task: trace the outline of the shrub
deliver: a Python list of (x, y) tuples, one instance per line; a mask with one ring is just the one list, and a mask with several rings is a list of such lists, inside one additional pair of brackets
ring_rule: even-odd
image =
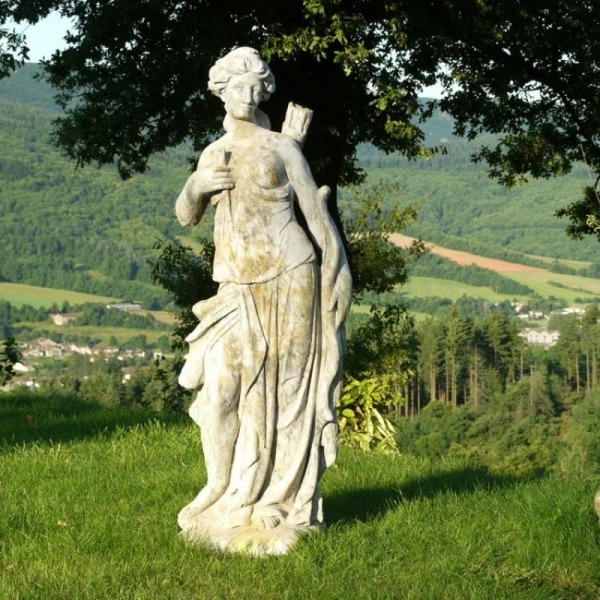
[(366, 452), (397, 453), (397, 447), (395, 436), (396, 432), (394, 426), (386, 416), (392, 406), (400, 404), (401, 400), (394, 388), (393, 382), (388, 378), (376, 375), (372, 375), (361, 380), (350, 378), (350, 382), (346, 385), (336, 409), (340, 432), (340, 442), (349, 446), (358, 448)]

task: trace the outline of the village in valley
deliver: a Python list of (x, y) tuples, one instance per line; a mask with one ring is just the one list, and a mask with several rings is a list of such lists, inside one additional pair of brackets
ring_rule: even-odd
[[(57, 327), (65, 330), (65, 334), (46, 336), (24, 341), (18, 341), (21, 360), (13, 366), (17, 376), (0, 389), (4, 391), (10, 391), (16, 387), (23, 386), (31, 390), (38, 389), (42, 380), (47, 380), (53, 370), (47, 366), (53, 362), (64, 361), (73, 357), (78, 357), (90, 363), (116, 361), (122, 373), (122, 382), (126, 383), (137, 369), (142, 369), (154, 361), (161, 360), (170, 354), (156, 348), (146, 347), (123, 347), (119, 345), (111, 345), (70, 341), (68, 331), (84, 313), (84, 311), (50, 312), (47, 318)], [(138, 303), (117, 303), (105, 305), (107, 310), (129, 313), (142, 311), (142, 305)], [(40, 364), (43, 364), (45, 375), (39, 376)]]
[[(22, 386), (34, 391), (39, 388), (41, 380), (38, 371), (39, 365), (42, 361), (46, 366), (53, 361), (63, 361), (72, 357), (86, 357), (90, 363), (117, 361), (122, 372), (122, 383), (126, 383), (137, 369), (143, 369), (153, 362), (172, 356), (171, 352), (151, 347), (126, 348), (119, 345), (111, 345), (68, 341), (68, 334), (49, 337), (39, 337), (31, 340), (18, 342), (22, 359), (14, 367), (17, 376), (0, 389), (6, 391)], [(556, 344), (560, 336), (559, 330), (545, 327), (552, 318), (570, 315), (582, 316), (585, 312), (584, 308), (576, 306), (566, 307), (552, 310), (550, 315), (538, 310), (531, 310), (522, 302), (515, 301), (510, 303), (515, 315), (524, 326), (520, 328), (519, 335), (529, 345), (548, 349)], [(67, 331), (85, 313), (79, 310), (70, 312), (50, 312), (47, 318), (56, 326)], [(123, 313), (138, 313), (143, 310), (140, 303), (125, 303), (106, 304), (106, 309)]]
[[(525, 327), (520, 331), (519, 335), (529, 344), (546, 348), (550, 348), (556, 344), (560, 336), (559, 331), (542, 328)], [(523, 311), (524, 303), (517, 302), (511, 303), (518, 318), (525, 322), (540, 321), (548, 321), (550, 315), (546, 315), (540, 311)], [(563, 315), (563, 316), (575, 314), (580, 316), (585, 313), (585, 309), (580, 307), (567, 307), (553, 310), (551, 315)]]

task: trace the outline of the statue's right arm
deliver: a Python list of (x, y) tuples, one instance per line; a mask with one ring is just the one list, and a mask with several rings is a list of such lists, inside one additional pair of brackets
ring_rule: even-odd
[(210, 195), (202, 192), (197, 183), (197, 175), (198, 171), (195, 171), (188, 179), (176, 202), (175, 209), (177, 218), (182, 226), (192, 226), (197, 224), (201, 219), (210, 200)]
[(197, 224), (201, 219), (212, 196), (224, 190), (231, 190), (234, 186), (229, 167), (224, 164), (215, 164), (214, 150), (210, 146), (202, 154), (199, 160), (197, 169), (188, 179), (176, 202), (175, 209), (178, 220), (182, 226), (192, 226)]

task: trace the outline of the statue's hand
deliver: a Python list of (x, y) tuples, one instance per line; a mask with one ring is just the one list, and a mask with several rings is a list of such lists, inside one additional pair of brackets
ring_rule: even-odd
[(190, 176), (189, 182), (189, 190), (192, 197), (199, 197), (205, 195), (212, 195), (225, 190), (230, 190), (234, 188), (235, 184), (232, 176), (230, 167), (225, 165), (203, 167), (200, 168)]
[(340, 270), (336, 278), (330, 298), (328, 309), (330, 311), (335, 311), (335, 326), (338, 327), (346, 320), (350, 309), (352, 297), (352, 280), (348, 266), (344, 265)]

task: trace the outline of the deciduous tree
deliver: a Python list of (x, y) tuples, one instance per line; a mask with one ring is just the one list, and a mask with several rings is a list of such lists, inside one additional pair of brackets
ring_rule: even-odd
[[(498, 134), (492, 144), (477, 154), (489, 163), (491, 174), (508, 185), (525, 176), (546, 177), (567, 172), (584, 154), (594, 178), (600, 173), (600, 100), (598, 75), (600, 48), (597, 42), (600, 14), (591, 0), (496, 2), (473, 0), (384, 1), (380, 0), (329, 0), (243, 1), (121, 0), (9, 0), (0, 4), (0, 74), (7, 75), (27, 54), (27, 42), (21, 28), (7, 27), (6, 22), (34, 23), (56, 10), (73, 21), (66, 50), (55, 53), (44, 67), (68, 113), (57, 122), (56, 139), (79, 164), (116, 162), (123, 176), (145, 169), (149, 155), (190, 137), (199, 149), (220, 126), (218, 101), (207, 96), (205, 83), (207, 70), (217, 57), (237, 44), (258, 46), (274, 67), (280, 89), (267, 109), (276, 124), (281, 122), (285, 105), (290, 99), (315, 109), (314, 127), (306, 148), (318, 181), (332, 186), (357, 180), (361, 176), (353, 161), (356, 144), (369, 140), (384, 151), (399, 150), (412, 157), (422, 153), (423, 133), (419, 125), (436, 103), (424, 104), (417, 99), (422, 87), (440, 80), (445, 90), (439, 105), (456, 119), (458, 133), (472, 138), (483, 132)], [(600, 204), (592, 184), (582, 200), (575, 200), (560, 213), (572, 220), (572, 235), (599, 234)]]
[(3, 341), (0, 347), (0, 387), (11, 381), (15, 374), (14, 367), (16, 363), (18, 363), (21, 357), (21, 353), (14, 338), (11, 337)]
[[(435, 79), (432, 70), (421, 63), (416, 53), (406, 61), (406, 41), (402, 26), (403, 10), (391, 11), (382, 1), (299, 0), (246, 2), (242, 0), (189, 2), (178, 0), (147, 0), (143, 2), (84, 0), (13, 0), (0, 6), (0, 21), (35, 22), (55, 9), (73, 20), (66, 50), (57, 52), (43, 66), (67, 114), (56, 122), (56, 140), (78, 164), (115, 162), (124, 177), (146, 169), (148, 156), (190, 138), (196, 151), (204, 147), (221, 126), (222, 106), (207, 90), (207, 72), (216, 59), (234, 46), (248, 45), (260, 48), (275, 72), (279, 90), (265, 108), (276, 128), (282, 121), (289, 100), (313, 108), (315, 116), (306, 149), (317, 181), (335, 188), (338, 183), (356, 182), (362, 177), (354, 162), (356, 144), (368, 141), (387, 151), (400, 150), (413, 157), (422, 152), (423, 133), (410, 119), (426, 110), (418, 101), (418, 90)], [(26, 56), (25, 41), (4, 31), (5, 51), (7, 42)], [(3, 69), (6, 74), (14, 65), (8, 62)]]

